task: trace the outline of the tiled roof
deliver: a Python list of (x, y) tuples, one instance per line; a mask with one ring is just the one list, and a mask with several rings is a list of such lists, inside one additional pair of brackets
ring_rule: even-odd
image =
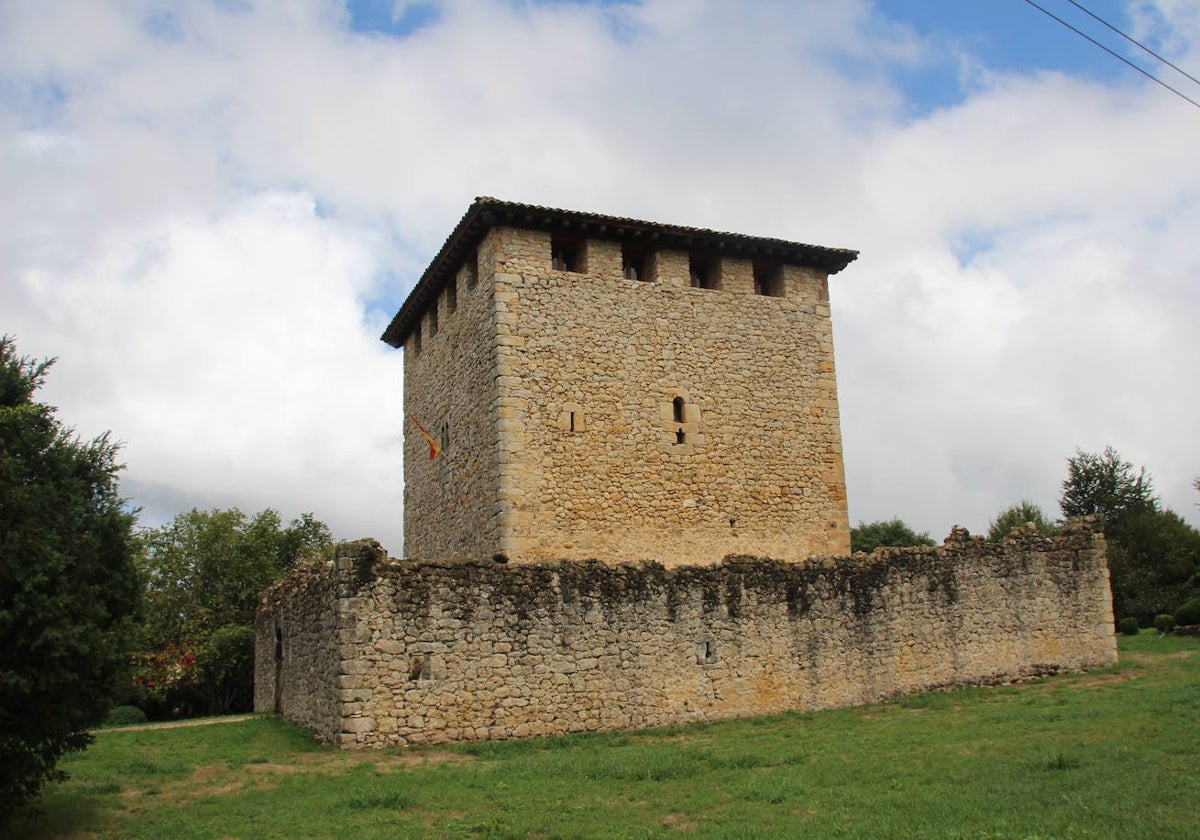
[(858, 251), (811, 245), (776, 239), (651, 222), (628, 218), (509, 202), (479, 196), (472, 204), (447, 239), (383, 334), (382, 340), (395, 347), (400, 347), (417, 324), (428, 306), (455, 275), (464, 259), (471, 254), (492, 226), (503, 226), (573, 234), (587, 237), (644, 243), (647, 247), (688, 251), (748, 258), (759, 257), (825, 270), (830, 274), (837, 273), (857, 257)]

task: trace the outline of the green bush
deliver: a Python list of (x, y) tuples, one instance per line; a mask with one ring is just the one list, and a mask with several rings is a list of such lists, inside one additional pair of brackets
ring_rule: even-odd
[(1177, 609), (1175, 615), (1178, 625), (1184, 626), (1195, 625), (1200, 625), (1200, 597), (1193, 597)]
[(136, 706), (122, 705), (112, 709), (105, 721), (105, 726), (114, 727), (142, 724), (147, 722), (147, 714)]
[(858, 526), (851, 528), (851, 551), (871, 553), (878, 547), (903, 547), (934, 546), (936, 542), (925, 532), (916, 532), (898, 517), (888, 521), (877, 521), (867, 524), (860, 522)]
[(1160, 633), (1164, 635), (1172, 631), (1176, 625), (1176, 621), (1173, 616), (1166, 614), (1160, 614), (1155, 616), (1154, 622), (1154, 626)]
[(1118, 631), (1123, 635), (1132, 636), (1137, 636), (1139, 629), (1138, 620), (1134, 617), (1130, 616), (1120, 620), (1117, 626)]

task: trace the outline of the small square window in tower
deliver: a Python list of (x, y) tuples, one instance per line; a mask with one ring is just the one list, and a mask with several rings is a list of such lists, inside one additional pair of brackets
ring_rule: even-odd
[(420, 681), (433, 679), (433, 657), (431, 653), (427, 652), (420, 652), (412, 655), (410, 660), (409, 677), (410, 681)]
[(753, 273), (755, 293), (759, 295), (780, 297), (784, 295), (781, 269), (777, 264), (763, 263), (755, 261), (753, 265)]
[(622, 246), (622, 255), (623, 277), (627, 280), (647, 282), (651, 280), (647, 270), (649, 261), (645, 251), (632, 246)]
[(690, 287), (704, 289), (717, 289), (717, 269), (715, 260), (693, 254), (689, 256)]
[(551, 238), (551, 266), (554, 271), (579, 272), (584, 272), (583, 257), (583, 244), (578, 240), (554, 234)]

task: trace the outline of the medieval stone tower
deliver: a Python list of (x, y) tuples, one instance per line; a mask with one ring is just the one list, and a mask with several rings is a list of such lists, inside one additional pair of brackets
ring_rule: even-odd
[(504, 557), (517, 563), (554, 559), (657, 560), (668, 566), (714, 563), (735, 552), (796, 561), (817, 553), (848, 554), (849, 537), (827, 279), (857, 257), (854, 251), (479, 198), (471, 205), (384, 333), (383, 341), (405, 350), (405, 557)]
[(826, 278), (855, 259), (855, 252), (480, 198), (469, 208), (384, 334), (385, 342), (405, 349), (405, 560), (392, 559), (374, 539), (341, 544), (333, 561), (301, 565), (264, 593), (256, 618), (255, 710), (279, 712), (340, 746), (397, 746), (645, 727), (872, 702), (902, 693), (1107, 665), (1116, 661), (1105, 543), (1094, 521), (1072, 521), (1055, 537), (1020, 530), (998, 545), (956, 527), (942, 545), (850, 555)]

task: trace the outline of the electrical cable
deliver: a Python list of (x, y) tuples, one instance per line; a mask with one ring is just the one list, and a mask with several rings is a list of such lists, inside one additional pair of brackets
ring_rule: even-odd
[(1200, 86), (1200, 80), (1124, 32), (1104, 19), (1097, 15), (1075, 0), (1067, 0), (1073, 5), (1109, 29), (1137, 46), (1152, 56), (1170, 67)]
[(1200, 109), (1200, 103), (1163, 81), (1128, 59), (1101, 43), (1041, 6), (1032, 0), (1024, 0), (1024, 1), (1119, 60), (1156, 83), (1170, 91), (1194, 106)]

